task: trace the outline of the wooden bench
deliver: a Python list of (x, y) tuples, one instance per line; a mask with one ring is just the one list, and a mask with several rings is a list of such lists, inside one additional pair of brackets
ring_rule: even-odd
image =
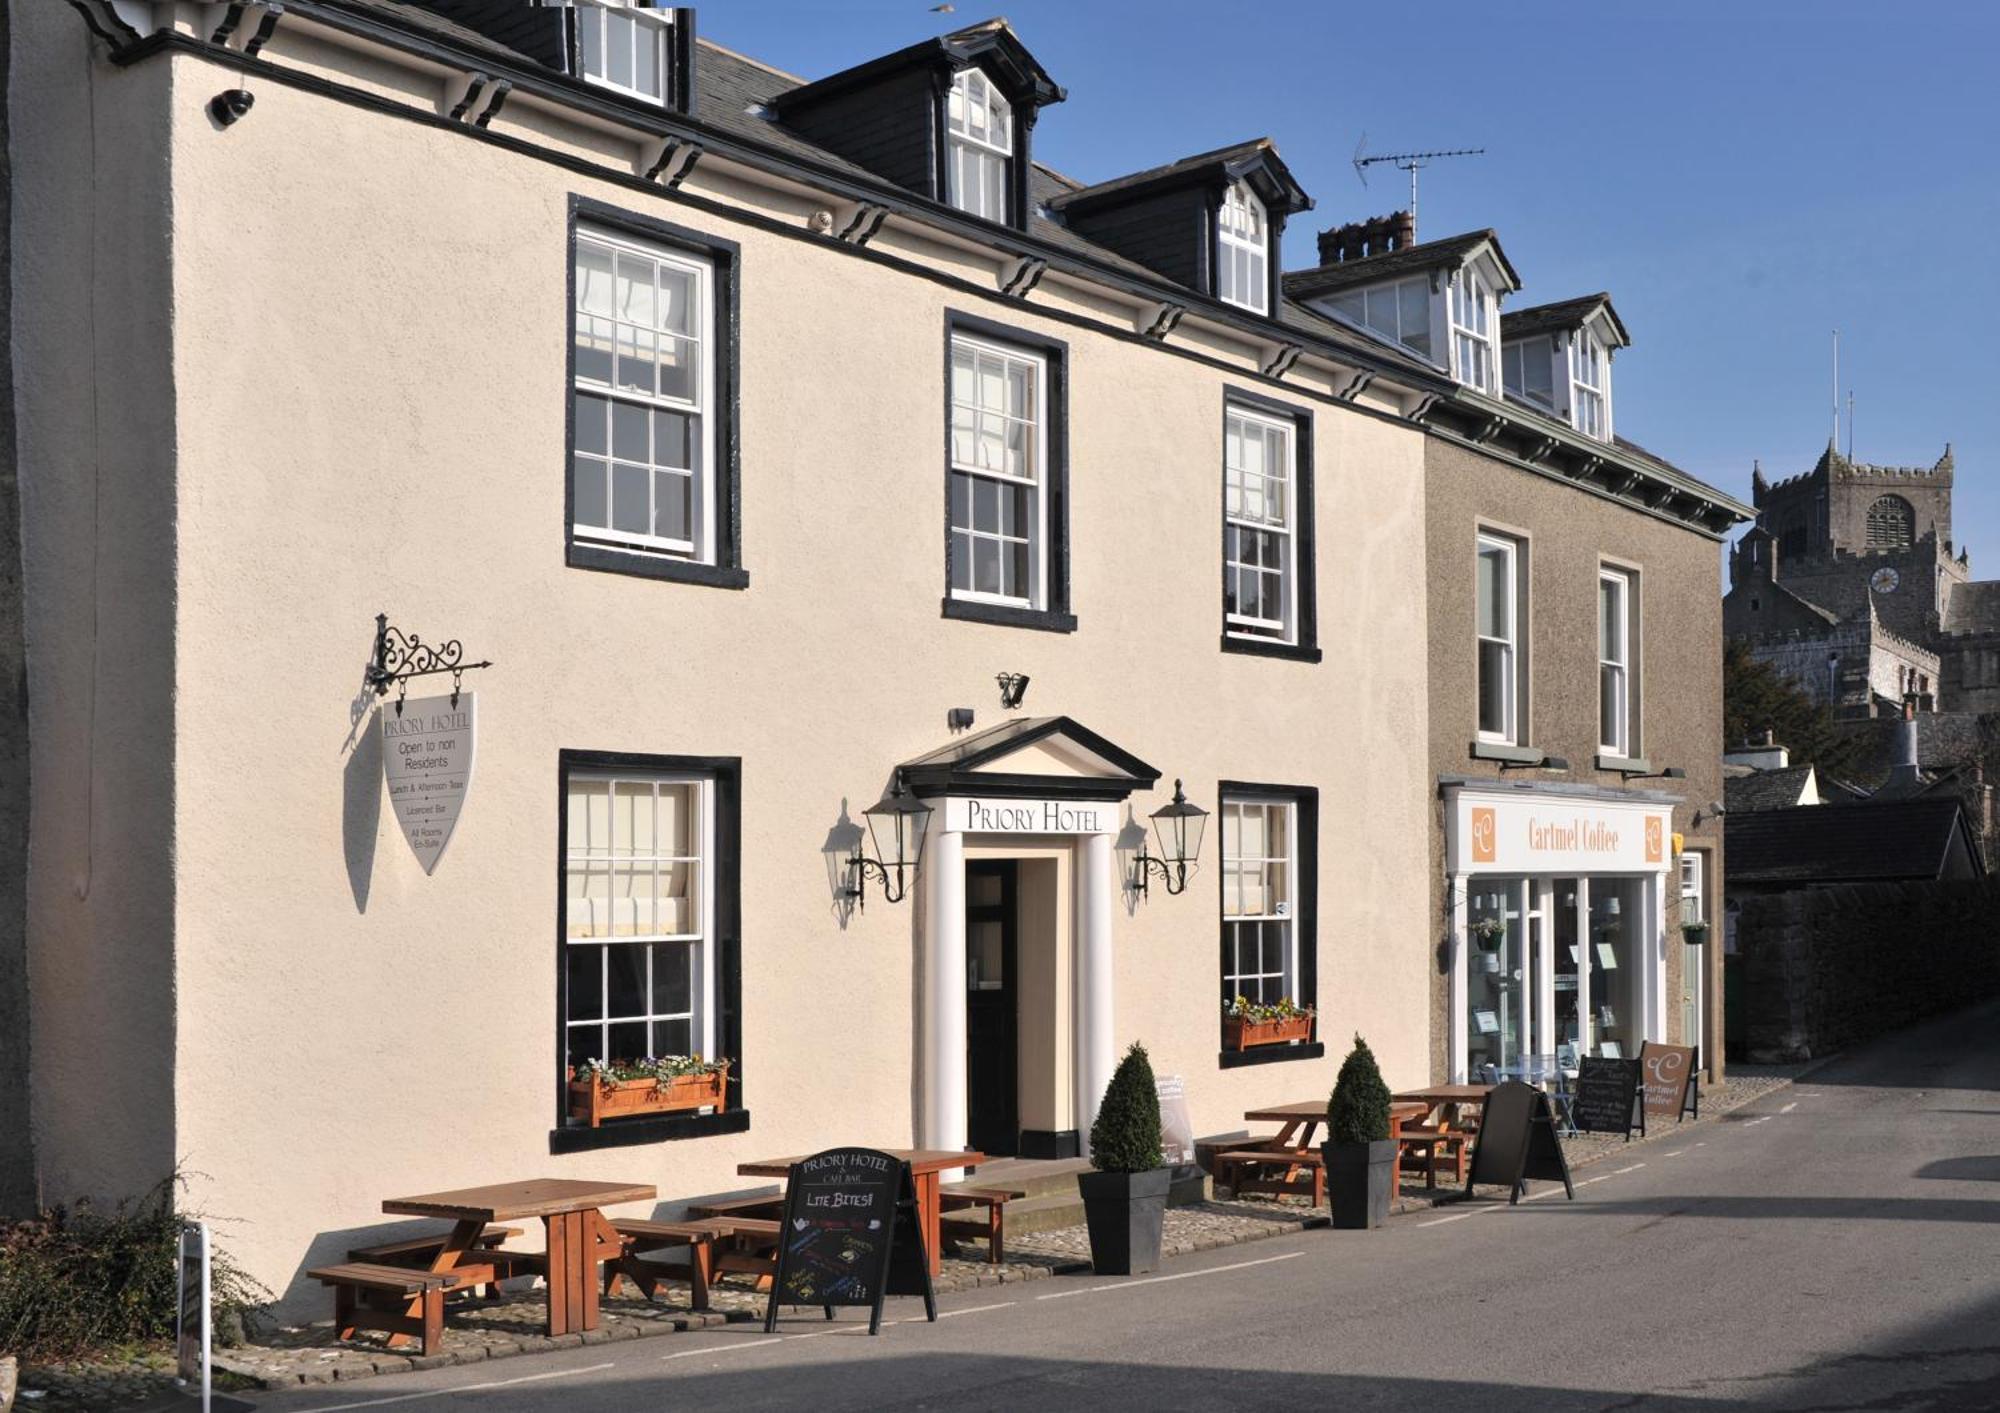
[[(446, 1233), (432, 1235), (350, 1249), (347, 1253), (349, 1261), (370, 1264), (427, 1268), (444, 1248)], [(476, 1238), (468, 1252), (478, 1252), (483, 1260), (508, 1238), (522, 1236), (522, 1228), (503, 1226), (487, 1226)], [(487, 1295), (497, 1297), (501, 1293), (491, 1282), (479, 1282), (485, 1285)], [(504, 1253), (503, 1265), (515, 1264), (518, 1253)], [(499, 1278), (518, 1273), (507, 1269), (499, 1273)], [(466, 1283), (460, 1282), (450, 1287), (453, 1291), (463, 1288)]]
[(1224, 1152), (1243, 1147), (1251, 1141), (1249, 1130), (1236, 1130), (1228, 1133), (1196, 1138), (1193, 1144), (1196, 1165), (1213, 1178), (1216, 1174), (1216, 1159)]
[(783, 1192), (775, 1189), (768, 1192), (722, 1200), (689, 1204), (688, 1211), (692, 1217), (701, 1218), (738, 1216), (752, 1219), (778, 1221), (782, 1218), (785, 1201)]
[(348, 1340), (361, 1328), (388, 1332), (390, 1348), (406, 1337), (419, 1339), (422, 1353), (428, 1355), (441, 1349), (444, 1293), (453, 1283), (453, 1272), (433, 1273), (408, 1267), (366, 1262), (354, 1262), (309, 1270), (308, 1276), (334, 1288), (336, 1338)]
[[(616, 1296), (622, 1279), (630, 1278), (648, 1299), (653, 1298), (660, 1282), (668, 1278), (684, 1280), (690, 1285), (690, 1308), (700, 1312), (710, 1308), (709, 1289), (715, 1275), (716, 1243), (724, 1234), (714, 1219), (690, 1222), (665, 1222), (630, 1219), (611, 1219), (611, 1226), (624, 1241), (621, 1256), (605, 1264), (603, 1295)], [(642, 1254), (680, 1246), (688, 1247), (689, 1255), (685, 1262), (662, 1262), (638, 1259)]]
[(775, 1252), (782, 1226), (779, 1220), (736, 1216), (716, 1216), (699, 1219), (686, 1225), (708, 1229), (715, 1233), (714, 1277), (735, 1273), (756, 1276), (755, 1288), (760, 1291), (768, 1290), (776, 1270)]
[(1444, 1129), (1406, 1123), (1397, 1129), (1399, 1171), (1412, 1170), (1425, 1173), (1427, 1190), (1435, 1190), (1441, 1161), (1450, 1163), (1455, 1181), (1462, 1184), (1466, 1175), (1468, 1156), (1467, 1143), (1477, 1135), (1465, 1131)]
[(1007, 1202), (1024, 1198), (1025, 1191), (985, 1187), (961, 1183), (940, 1188), (940, 1213), (983, 1207), (987, 1210), (987, 1228), (985, 1235), (988, 1263), (999, 1264), (1004, 1260), (1004, 1207)]
[[(1325, 1203), (1325, 1179), (1321, 1152), (1317, 1149), (1245, 1148), (1216, 1153), (1214, 1176), (1217, 1183), (1230, 1187), (1235, 1194), (1263, 1192), (1274, 1195), (1306, 1195), (1314, 1207)], [(1285, 1169), (1280, 1176), (1265, 1176), (1264, 1169), (1273, 1167)]]

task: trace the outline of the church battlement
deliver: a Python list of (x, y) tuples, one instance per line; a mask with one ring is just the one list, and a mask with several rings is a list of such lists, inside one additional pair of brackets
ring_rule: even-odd
[(1935, 488), (1949, 488), (1954, 480), (1955, 464), (1951, 443), (1947, 443), (1942, 456), (1930, 466), (1893, 466), (1851, 460), (1829, 445), (1812, 469), (1774, 482), (1766, 480), (1759, 465), (1753, 465), (1753, 503), (1762, 507), (1767, 497), (1787, 498), (1800, 491), (1834, 481), (1867, 483), (1877, 481)]

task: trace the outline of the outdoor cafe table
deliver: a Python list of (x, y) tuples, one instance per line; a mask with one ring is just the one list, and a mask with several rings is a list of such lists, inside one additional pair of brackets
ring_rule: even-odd
[[(974, 1151), (912, 1150), (881, 1149), (886, 1156), (909, 1163), (914, 1183), (919, 1222), (926, 1248), (930, 1274), (934, 1277), (941, 1273), (940, 1175), (951, 1168), (975, 1166), (986, 1161), (986, 1154)], [(811, 1154), (741, 1163), (737, 1173), (746, 1176), (788, 1177), (792, 1166)]]
[[(1254, 1109), (1246, 1112), (1245, 1119), (1252, 1122), (1275, 1122), (1281, 1125), (1279, 1133), (1269, 1139), (1251, 1140), (1260, 1146), (1288, 1150), (1306, 1150), (1312, 1148), (1317, 1125), (1327, 1122), (1328, 1101), (1316, 1099)], [(1426, 1104), (1412, 1100), (1391, 1103), (1392, 1131), (1407, 1119), (1420, 1117), (1429, 1110)]]
[(547, 1236), (548, 1333), (558, 1335), (597, 1328), (599, 1311), (598, 1283), (599, 1263), (620, 1254), (620, 1239), (600, 1211), (602, 1207), (657, 1198), (657, 1189), (652, 1184), (608, 1183), (559, 1179), (536, 1179), (384, 1201), (381, 1209), (388, 1214), (448, 1218), (456, 1223), (429, 1269), (434, 1272), (451, 1271), (471, 1252), (467, 1265), (480, 1261), (473, 1248), (487, 1224), (533, 1217), (543, 1220)]

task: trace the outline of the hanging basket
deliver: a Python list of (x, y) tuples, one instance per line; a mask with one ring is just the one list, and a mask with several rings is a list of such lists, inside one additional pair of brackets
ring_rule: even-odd
[(1709, 938), (1710, 926), (1706, 922), (1700, 923), (1683, 924), (1681, 928), (1684, 944), (1691, 946), (1705, 945)]

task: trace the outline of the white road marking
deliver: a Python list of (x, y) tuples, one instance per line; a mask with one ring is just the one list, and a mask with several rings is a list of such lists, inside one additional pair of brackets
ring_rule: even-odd
[(1435, 1226), (1468, 1219), (1500, 1210), (1498, 1207), (1484, 1207), (1461, 1213), (1429, 1220), (1416, 1224), (1421, 1228)]
[(1780, 1110), (1780, 1114), (1790, 1113), (1798, 1107), (1797, 1101), (1786, 1103)]
[(1581, 1187), (1608, 1180), (1613, 1174), (1607, 1173), (1575, 1182), (1575, 1186)]
[(1747, 1121), (1744, 1127), (1750, 1127), (1759, 1125), (1763, 1123), (1771, 1121), (1774, 1116), (1766, 1115), (1758, 1118)]
[(1564, 1193), (1565, 1189), (1558, 1185), (1551, 1185), (1539, 1191), (1524, 1195), (1523, 1201), (1531, 1201)]
[(1667, 1158), (1671, 1158), (1681, 1156), (1688, 1150), (1683, 1149), (1681, 1150), (1675, 1150), (1667, 1152), (1661, 1156)]
[(1306, 1253), (1296, 1251), (1277, 1256), (1171, 1275), (1149, 1277), (1112, 1284), (1108, 1284), (1038, 1296), (1037, 1300), (1052, 1300), (1088, 1293), (1125, 1290), (1140, 1286), (1208, 1276), (1295, 1259)]
[(1621, 1175), (1627, 1173), (1637, 1170), (1647, 1165), (1643, 1162), (1639, 1162), (1613, 1171), (1609, 1176)]
[(660, 1356), (661, 1360), (673, 1360), (769, 1348), (784, 1340), (758, 1340), (704, 1347), (700, 1349), (677, 1352)]
[(1018, 1303), (1011, 1301), (977, 1307), (939, 1312), (939, 1319), (949, 1318), (1000, 1309), (1010, 1308)]
[(554, 1378), (569, 1377), (616, 1367), (612, 1361), (576, 1369), (567, 1369), (435, 1390), (429, 1390), (321, 1407), (313, 1413), (339, 1413), (343, 1410), (351, 1410), (499, 1388)]

